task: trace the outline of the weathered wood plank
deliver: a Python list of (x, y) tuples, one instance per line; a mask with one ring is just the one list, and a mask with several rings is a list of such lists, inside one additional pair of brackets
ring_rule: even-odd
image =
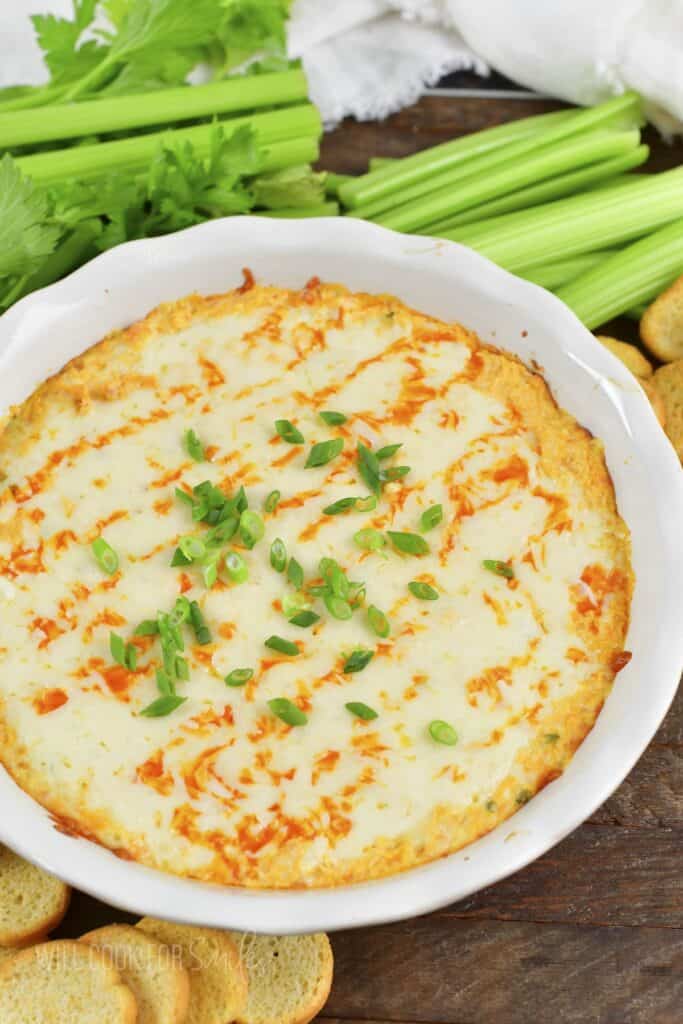
[(447, 920), (433, 916), (391, 926), (337, 934), (333, 937), (336, 959), (335, 985), (324, 1018), (371, 1021), (417, 1021), (456, 1024), (525, 1024), (557, 1021), (566, 1024), (680, 1024), (683, 1012), (683, 930), (602, 928)]

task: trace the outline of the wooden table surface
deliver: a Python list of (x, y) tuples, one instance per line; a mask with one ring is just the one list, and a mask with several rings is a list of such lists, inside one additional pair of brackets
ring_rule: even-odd
[[(683, 691), (647, 751), (621, 788), (590, 820), (542, 858), (509, 879), (434, 914), (400, 923), (333, 935), (336, 960), (335, 983), (321, 1024), (385, 1022), (459, 1024), (683, 1024)], [(557, 107), (552, 101), (429, 96), (383, 123), (347, 123), (324, 139), (321, 167), (355, 174), (366, 169), (369, 155), (399, 156), (480, 128)], [(59, 935), (74, 936), (103, 922), (131, 919), (77, 893)], [(668, 146), (648, 129), (652, 153), (647, 169), (662, 169), (683, 164), (683, 144)], [(636, 338), (635, 326), (627, 321), (615, 325), (621, 337)]]

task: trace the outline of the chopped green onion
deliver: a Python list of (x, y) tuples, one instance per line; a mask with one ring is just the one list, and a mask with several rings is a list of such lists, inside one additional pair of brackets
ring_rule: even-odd
[(212, 548), (220, 548), (229, 542), (236, 533), (239, 526), (239, 519), (235, 516), (230, 516), (206, 532), (203, 539), (207, 547)]
[(216, 583), (218, 576), (218, 563), (220, 555), (217, 553), (204, 562), (202, 569), (202, 577), (206, 588), (211, 589)]
[(270, 565), (278, 572), (283, 572), (287, 564), (287, 556), (286, 547), (282, 539), (277, 538), (271, 543), (270, 554)]
[(309, 609), (309, 603), (306, 597), (299, 591), (292, 594), (286, 592), (282, 599), (282, 607), (283, 613), (288, 619), (304, 610)]
[(271, 635), (265, 642), (265, 646), (281, 654), (289, 656), (297, 656), (301, 653), (297, 644), (275, 635)]
[(186, 450), (193, 460), (200, 462), (205, 461), (205, 452), (204, 447), (194, 430), (190, 429), (185, 432), (184, 438)]
[(487, 570), (495, 574), (508, 579), (514, 579), (514, 570), (507, 562), (499, 560), (486, 559), (482, 561), (482, 566)]
[(244, 486), (240, 486), (238, 492), (232, 500), (232, 503), (236, 512), (240, 514), (248, 508), (248, 501)]
[(357, 505), (360, 499), (355, 497), (345, 497), (323, 508), (323, 514), (329, 516), (333, 516), (345, 513)]
[(367, 616), (370, 627), (376, 635), (382, 638), (388, 637), (390, 633), (390, 624), (387, 616), (374, 605), (370, 605), (367, 610)]
[(334, 426), (344, 424), (347, 420), (347, 416), (341, 413), (332, 411), (323, 411), (319, 413), (320, 418), (329, 426)]
[(349, 581), (344, 572), (336, 561), (330, 559), (323, 573), (325, 579), (332, 593), (337, 596), (346, 600), (349, 596)]
[(137, 627), (134, 632), (134, 635), (141, 636), (148, 636), (157, 635), (159, 632), (158, 624), (156, 620), (143, 620)]
[(376, 529), (370, 528), (364, 528), (354, 534), (353, 539), (357, 546), (365, 550), (372, 551), (378, 551), (386, 545), (386, 541), (382, 533)]
[(378, 450), (375, 454), (376, 458), (381, 461), (385, 460), (391, 457), (403, 447), (402, 443), (397, 443), (393, 444), (387, 445)]
[(190, 535), (181, 537), (178, 543), (179, 548), (184, 557), (190, 561), (202, 559), (206, 554), (206, 546), (200, 538)]
[(427, 554), (430, 550), (428, 545), (424, 538), (417, 534), (406, 532), (387, 531), (387, 534), (395, 548), (402, 553), (420, 556)]
[(198, 644), (202, 646), (212, 643), (211, 634), (197, 602), (193, 601), (190, 605), (190, 619)]
[(342, 671), (346, 674), (356, 673), (362, 671), (370, 662), (374, 656), (374, 650), (360, 648), (353, 651), (344, 664)]
[(289, 618), (289, 622), (300, 627), (305, 628), (309, 627), (320, 620), (320, 616), (309, 610), (302, 610)]
[(441, 504), (435, 504), (424, 511), (421, 516), (420, 521), (420, 529), (425, 532), (430, 530), (441, 523), (443, 519), (443, 508)]
[(175, 493), (176, 497), (183, 502), (191, 506), (195, 504), (193, 496), (189, 494), (181, 488), (175, 487)]
[(381, 471), (377, 455), (361, 442), (358, 442), (357, 449), (358, 469), (361, 477), (371, 492), (376, 495), (379, 495), (381, 490)]
[(296, 445), (300, 445), (305, 443), (304, 435), (288, 420), (284, 419), (279, 419), (275, 421), (275, 428), (279, 436), (288, 443)]
[(230, 551), (225, 558), (225, 568), (229, 576), (234, 583), (241, 584), (247, 580), (249, 573), (247, 564), (241, 555), (235, 551)]
[(233, 669), (225, 678), (225, 683), (231, 687), (240, 687), (244, 685), (253, 677), (254, 673), (253, 669), (249, 668), (243, 668), (241, 669)]
[(264, 503), (264, 510), (266, 514), (272, 514), (275, 510), (281, 498), (281, 492), (278, 490), (273, 490), (267, 496)]
[(378, 502), (377, 497), (373, 494), (365, 497), (356, 499), (356, 509), (363, 512), (372, 511), (377, 508)]
[(345, 704), (345, 708), (356, 717), (366, 721), (374, 720), (378, 717), (378, 713), (366, 704), (359, 702), (350, 702)]
[(116, 633), (110, 631), (110, 651), (113, 658), (116, 663), (130, 671), (135, 671), (137, 664), (137, 648), (132, 644), (128, 644)]
[(160, 697), (145, 708), (140, 711), (140, 715), (147, 717), (166, 717), (186, 702), (187, 698), (174, 695), (166, 695)]
[(383, 479), (387, 481), (392, 481), (403, 478), (405, 476), (411, 471), (411, 467), (405, 466), (392, 466), (383, 471)]
[(245, 509), (241, 514), (239, 527), (241, 540), (247, 549), (252, 549), (259, 540), (264, 536), (265, 528), (263, 521), (255, 512)]
[(192, 559), (185, 556), (181, 549), (178, 547), (175, 551), (170, 564), (171, 567), (186, 566), (192, 563)]
[(268, 701), (268, 706), (274, 715), (280, 719), (288, 725), (293, 727), (305, 725), (308, 720), (307, 715), (302, 711), (291, 701), (285, 698), (275, 698)]
[(328, 557), (322, 557), (319, 562), (319, 572), (322, 577), (326, 577), (332, 567), (339, 564), (333, 559)]
[(412, 581), (408, 583), (408, 588), (413, 595), (420, 600), (433, 601), (439, 598), (438, 592), (430, 585), (426, 583), (418, 581)]
[(176, 691), (174, 682), (163, 669), (160, 668), (156, 670), (156, 679), (157, 687), (160, 693), (165, 696), (171, 695), (175, 695)]
[(289, 561), (287, 568), (287, 577), (290, 583), (298, 590), (303, 586), (304, 578), (304, 572), (302, 566), (293, 556)]
[(326, 593), (323, 597), (324, 602), (328, 610), (333, 617), (339, 620), (349, 620), (352, 616), (353, 610), (348, 602), (342, 598), (330, 593)]
[(188, 662), (184, 657), (178, 656), (177, 655), (175, 668), (178, 679), (182, 681), (188, 681), (190, 677)]
[(445, 721), (441, 720), (434, 720), (429, 725), (429, 732), (433, 740), (438, 743), (449, 746), (453, 746), (457, 744), (458, 740), (458, 735), (455, 729)]
[(114, 575), (119, 567), (119, 557), (113, 548), (101, 537), (92, 542), (91, 549), (98, 563), (105, 573), (109, 575)]
[(366, 584), (362, 582), (348, 582), (348, 599), (353, 608), (358, 607), (364, 600), (366, 592)]
[(316, 468), (327, 464), (339, 455), (343, 449), (344, 445), (343, 437), (317, 443), (313, 445), (310, 451), (305, 464), (305, 468)]

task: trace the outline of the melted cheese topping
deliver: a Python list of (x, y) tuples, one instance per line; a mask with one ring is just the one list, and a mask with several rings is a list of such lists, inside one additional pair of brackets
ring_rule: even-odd
[[(183, 300), (114, 335), (75, 361), (15, 412), (0, 440), (0, 660), (0, 755), (14, 777), (67, 827), (154, 867), (214, 881), (254, 886), (320, 885), (380, 876), (452, 851), (493, 827), (560, 772), (595, 719), (616, 671), (623, 666), (631, 582), (627, 531), (618, 517), (600, 446), (554, 403), (541, 377), (466, 332), (415, 313), (391, 298), (357, 295), (313, 281), (300, 293), (255, 287), (250, 279), (231, 295)], [(229, 495), (244, 485), (252, 508), (261, 513), (266, 495), (276, 487), (283, 495), (254, 551), (244, 551), (250, 579), (235, 586), (224, 571), (208, 591), (196, 566), (169, 567), (179, 536), (206, 529), (173, 494), (209, 479)], [(139, 714), (157, 695), (158, 643), (154, 637), (135, 637), (139, 658), (134, 672), (113, 663), (108, 647), (111, 630), (130, 640), (138, 623), (172, 607), (179, 593), (199, 602), (214, 642), (201, 648), (184, 632), (191, 679), (178, 686), (188, 701), (169, 717), (150, 719)], [(269, 545), (279, 536), (314, 581), (321, 557), (334, 557), (391, 621), (391, 636), (378, 641), (360, 608), (348, 622), (333, 619), (318, 599), (319, 622), (305, 630), (288, 623), (281, 602), (293, 588), (269, 564)], [(326, 517), (323, 508), (343, 497), (367, 494), (355, 460), (358, 440), (372, 447), (402, 443), (394, 463), (412, 467), (407, 477), (386, 484), (376, 510)], [(417, 532), (422, 511), (442, 503), (444, 521), (425, 535), (429, 554), (365, 553), (352, 540), (359, 528)], [(311, 443), (342, 437), (344, 452), (324, 467), (304, 468)], [(307, 725), (292, 728), (271, 714), (267, 701), (286, 696), (308, 714)], [(100, 535), (120, 554), (120, 570), (108, 578), (94, 559), (89, 544)], [(343, 673), (344, 658), (356, 647), (372, 648), (375, 657), (361, 673)], [(434, 719), (446, 720), (459, 733), (456, 747), (436, 744), (427, 728)], [(292, 420), (307, 439), (304, 446), (286, 444), (274, 431), (277, 417)], [(209, 461), (194, 463), (182, 445), (190, 427), (205, 441)], [(301, 655), (288, 658), (264, 647), (271, 633), (296, 641)], [(226, 673), (250, 665), (255, 675), (241, 690), (225, 686)], [(407, 588), (414, 579), (436, 587), (438, 601), (419, 601)], [(506, 559), (515, 571), (512, 580), (485, 571), (483, 559)], [(372, 722), (353, 717), (344, 706), (360, 700), (379, 712)], [(329, 428), (317, 415), (326, 408), (344, 412), (348, 422)]]

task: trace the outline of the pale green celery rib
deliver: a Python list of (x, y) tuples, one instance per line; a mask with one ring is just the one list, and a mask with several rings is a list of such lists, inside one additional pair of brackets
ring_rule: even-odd
[(339, 203), (332, 201), (308, 206), (282, 208), (275, 210), (260, 210), (254, 211), (254, 215), (276, 218), (292, 219), (317, 217), (336, 216), (339, 212)]
[(477, 173), (459, 182), (457, 189), (450, 186), (375, 218), (380, 225), (400, 231), (411, 231), (489, 200), (573, 168), (596, 163), (634, 150), (639, 144), (639, 130), (621, 132), (590, 132), (567, 138), (526, 154), (524, 159), (511, 158), (487, 173)]
[(626, 188), (588, 192), (529, 210), (504, 216), (477, 231), (444, 233), (444, 237), (461, 242), (475, 249), (505, 268), (513, 271), (601, 248), (609, 248), (637, 238), (683, 216), (683, 167), (653, 175)]
[(647, 300), (665, 288), (672, 278), (683, 272), (683, 216), (674, 222), (628, 246), (607, 259), (594, 269), (587, 271), (557, 291), (557, 296), (568, 305), (590, 330)]
[(649, 155), (649, 146), (641, 145), (623, 155), (557, 176), (484, 203), (421, 229), (419, 233), (439, 235), (443, 231), (452, 230), (462, 225), (473, 223), (509, 212), (532, 207), (579, 192), (596, 183), (601, 183), (645, 162)]
[(592, 108), (566, 111), (516, 121), (464, 137), (418, 153), (349, 183), (340, 189), (340, 196), (345, 205), (352, 207), (355, 215), (368, 218), (408, 202), (420, 194), (451, 184), (453, 173), (461, 169), (454, 165), (465, 163), (462, 174), (483, 173), (507, 160), (524, 155), (540, 146), (548, 146), (569, 136), (601, 129), (620, 127), (625, 118), (630, 120), (632, 128), (640, 123), (640, 103), (636, 94), (628, 93)]
[(327, 172), (325, 183), (325, 191), (328, 196), (338, 197), (340, 186), (346, 182), (354, 179), (351, 175), (339, 174), (331, 172)]
[(317, 137), (309, 136), (304, 136), (299, 138), (295, 138), (273, 143), (266, 149), (262, 166), (259, 173), (280, 170), (302, 164), (314, 163), (319, 158), (320, 152), (319, 141)]
[(409, 186), (421, 179), (427, 178), (459, 162), (501, 146), (519, 138), (542, 132), (545, 128), (566, 122), (573, 116), (574, 110), (564, 110), (550, 114), (531, 117), (508, 123), (461, 137), (452, 141), (429, 148), (361, 176), (346, 185), (341, 193), (341, 199), (348, 206), (352, 207), (373, 201), (400, 188)]
[[(214, 124), (205, 124), (189, 128), (162, 131), (119, 140), (40, 153), (16, 159), (17, 166), (36, 183), (47, 184), (66, 178), (70, 179), (96, 176), (113, 171), (143, 166), (153, 157), (161, 143), (168, 140), (178, 143), (190, 142), (199, 151), (208, 151)], [(218, 122), (229, 135), (240, 126), (251, 126), (257, 134), (259, 143), (264, 145), (304, 136), (319, 136), (321, 132), (320, 117), (315, 107), (309, 103), (278, 110), (238, 117)]]
[(195, 86), (178, 87), (122, 97), (100, 99), (15, 112), (4, 113), (0, 105), (0, 149), (163, 124), (170, 122), (301, 102), (307, 100), (307, 82), (303, 71), (295, 69), (271, 74), (253, 75)]
[(605, 250), (585, 254), (547, 263), (531, 268), (523, 268), (517, 271), (518, 276), (549, 290), (553, 290), (569, 282), (586, 271), (596, 266), (614, 253), (614, 250)]

